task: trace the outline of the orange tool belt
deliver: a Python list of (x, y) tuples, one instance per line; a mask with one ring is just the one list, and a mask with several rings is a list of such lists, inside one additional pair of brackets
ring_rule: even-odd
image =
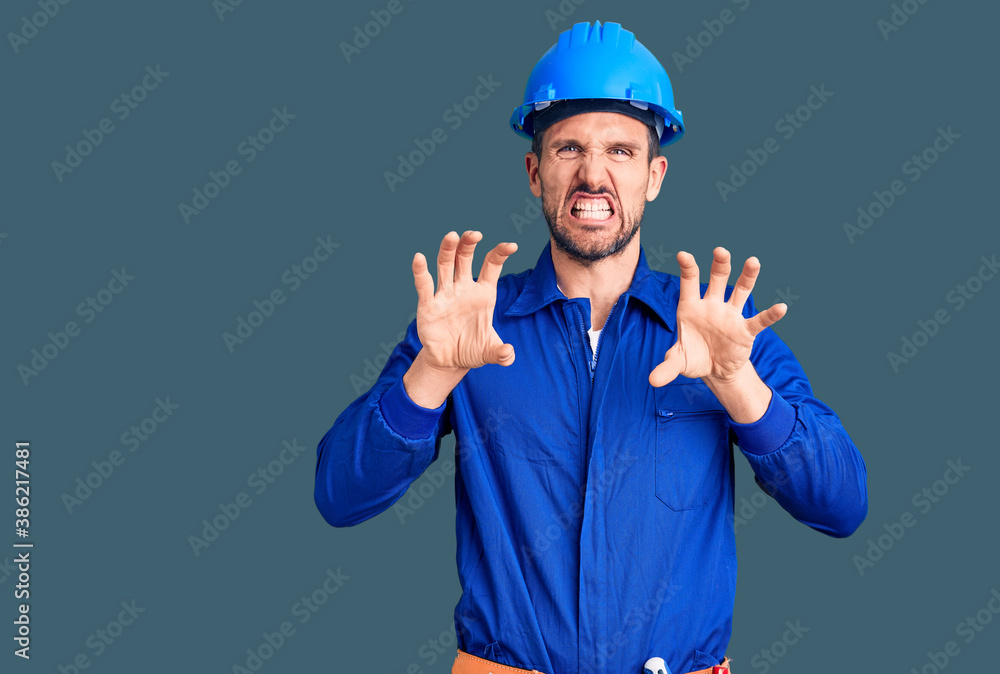
[[(458, 648), (456, 659), (452, 669), (452, 674), (544, 674), (536, 670), (528, 670), (501, 664), (471, 655)], [(689, 674), (729, 674), (730, 670), (728, 656), (721, 665), (697, 671)]]

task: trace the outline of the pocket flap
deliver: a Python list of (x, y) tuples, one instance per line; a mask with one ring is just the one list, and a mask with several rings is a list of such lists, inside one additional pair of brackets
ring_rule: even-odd
[(656, 406), (658, 419), (669, 418), (668, 415), (682, 413), (711, 412), (727, 413), (725, 409), (711, 390), (699, 380), (687, 380), (692, 382), (683, 384), (673, 383), (655, 389), (654, 397)]

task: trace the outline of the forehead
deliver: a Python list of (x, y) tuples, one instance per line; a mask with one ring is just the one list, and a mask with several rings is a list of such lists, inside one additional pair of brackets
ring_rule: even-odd
[(571, 139), (581, 143), (589, 143), (606, 144), (627, 141), (643, 147), (647, 142), (649, 134), (649, 127), (641, 121), (627, 115), (613, 112), (590, 112), (569, 117), (554, 124), (545, 131), (545, 144), (555, 142), (561, 139)]

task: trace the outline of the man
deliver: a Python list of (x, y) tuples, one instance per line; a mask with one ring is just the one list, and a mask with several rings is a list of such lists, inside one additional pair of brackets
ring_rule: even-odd
[(736, 575), (734, 520), (734, 444), (748, 460), (759, 484), (799, 521), (830, 536), (850, 536), (868, 513), (865, 463), (833, 411), (813, 397), (805, 375), (785, 344), (768, 328), (786, 312), (781, 303), (757, 314), (749, 295), (760, 268), (755, 257), (745, 263), (736, 285), (729, 290), (730, 253), (715, 248), (708, 287), (701, 288), (694, 256), (679, 252), (680, 278), (649, 270), (638, 238), (645, 203), (657, 197), (668, 164), (658, 148), (681, 137), (683, 126), (666, 73), (653, 56), (618, 24), (576, 24), (543, 56), (529, 78), (524, 104), (513, 111), (512, 128), (534, 142), (525, 159), (530, 189), (542, 202), (551, 237), (533, 270), (500, 278), (502, 266), (517, 245), (501, 242), (486, 255), (478, 280), (471, 275), (479, 231), (445, 235), (437, 259), (437, 291), (423, 255), (415, 254), (412, 267), (418, 298), (417, 317), (369, 392), (350, 404), (319, 444), (315, 496), (322, 515), (334, 526), (352, 526), (389, 508), (437, 456), (441, 436), (456, 433), (457, 561), (463, 594), (454, 614), (460, 649), (452, 672), (639, 673), (648, 658), (661, 657), (672, 672), (707, 671), (722, 661), (730, 638)]

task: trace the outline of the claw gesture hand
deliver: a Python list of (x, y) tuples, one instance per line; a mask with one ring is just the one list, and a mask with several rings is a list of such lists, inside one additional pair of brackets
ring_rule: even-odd
[(488, 364), (510, 365), (514, 360), (514, 347), (502, 341), (492, 324), (497, 292), (496, 285), (505, 261), (517, 248), (516, 243), (500, 243), (486, 254), (478, 280), (473, 281), (472, 262), (476, 245), (483, 237), (479, 231), (466, 231), (461, 237), (453, 230), (443, 238), (437, 259), (438, 275), (438, 290), (434, 292), (434, 282), (423, 254), (416, 253), (412, 265), (415, 286), (418, 294), (417, 329), (422, 348), (420, 355), (431, 369), (446, 372), (462, 372)]
[(681, 275), (677, 314), (677, 342), (666, 352), (664, 360), (649, 375), (650, 384), (656, 387), (667, 385), (678, 376), (703, 379), (709, 386), (734, 382), (748, 366), (752, 369), (749, 358), (756, 334), (781, 319), (788, 307), (780, 302), (746, 320), (742, 313), (746, 301), (753, 288), (760, 270), (760, 263), (754, 256), (748, 259), (728, 301), (723, 298), (731, 269), (729, 251), (720, 247), (715, 249), (708, 288), (703, 299), (700, 295), (699, 270), (693, 255), (682, 251), (677, 254)]

